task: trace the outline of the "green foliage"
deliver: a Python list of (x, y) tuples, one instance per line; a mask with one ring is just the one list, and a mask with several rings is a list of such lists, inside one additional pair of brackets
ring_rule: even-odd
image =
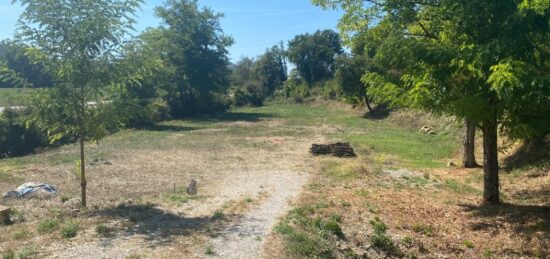
[(0, 158), (20, 156), (26, 155), (35, 151), (37, 148), (45, 146), (48, 142), (44, 133), (35, 127), (31, 126), (27, 128), (24, 122), (24, 118), (25, 112), (17, 110), (7, 109), (2, 113), (0, 115)]
[(59, 226), (59, 222), (57, 220), (51, 219), (46, 219), (39, 222), (38, 225), (37, 229), (39, 233), (51, 233), (56, 230)]
[(156, 8), (156, 14), (166, 26), (160, 30), (163, 42), (159, 46), (163, 52), (162, 59), (170, 71), (169, 75), (172, 83), (167, 84), (166, 89), (173, 117), (178, 117), (225, 111), (228, 105), (224, 104), (218, 94), (225, 94), (230, 85), (230, 74), (227, 48), (233, 44), (233, 39), (222, 32), (219, 19), (224, 15), (213, 12), (210, 8), (200, 9), (196, 0), (185, 0), (181, 1), (169, 0), (162, 6)]
[(223, 219), (224, 218), (224, 214), (223, 211), (219, 210), (217, 210), (217, 212), (216, 210), (212, 216), (212, 220), (216, 221), (219, 220)]
[(61, 229), (60, 233), (63, 238), (69, 239), (75, 237), (76, 237), (77, 233), (78, 233), (79, 227), (76, 223), (72, 222), (67, 222)]
[(209, 242), (206, 246), (205, 251), (205, 255), (212, 256), (213, 256), (217, 254), (215, 253), (213, 245), (210, 243)]
[(337, 33), (331, 30), (326, 30), (322, 31), (318, 31), (313, 34), (306, 34), (298, 35), (288, 43), (287, 56), (290, 62), (294, 64), (300, 76), (305, 82), (309, 86), (322, 80), (331, 78), (333, 76), (336, 69), (336, 57), (343, 52), (342, 49), (340, 39)]
[(47, 71), (44, 63), (40, 62), (36, 62), (31, 54), (34, 50), (30, 46), (10, 40), (2, 40), (0, 43), (0, 88), (27, 87), (27, 88), (36, 87), (52, 87), (54, 83), (53, 78), (50, 71)]
[(95, 229), (95, 232), (99, 235), (104, 236), (102, 237), (106, 237), (108, 236), (112, 233), (113, 229), (106, 225), (107, 224), (102, 223), (98, 225), (97, 225)]
[(370, 223), (374, 229), (374, 233), (370, 239), (372, 246), (383, 251), (387, 252), (388, 254), (398, 256), (402, 254), (399, 248), (392, 240), (387, 234), (388, 226), (384, 223), (378, 218), (374, 218), (376, 219), (370, 221)]
[(336, 247), (332, 246), (337, 240), (346, 238), (340, 226), (341, 218), (340, 214), (333, 214), (328, 217), (324, 216), (318, 216), (316, 212), (320, 209), (327, 207), (329, 205), (319, 204), (315, 206), (307, 206), (301, 207), (291, 210), (283, 221), (275, 227), (275, 231), (280, 234), (284, 235), (287, 241), (287, 247), (290, 253), (297, 256), (302, 256), (314, 258), (333, 258)]

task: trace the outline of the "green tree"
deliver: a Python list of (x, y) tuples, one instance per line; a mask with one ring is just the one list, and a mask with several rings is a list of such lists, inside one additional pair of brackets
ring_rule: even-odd
[(333, 76), (336, 69), (336, 57), (343, 52), (339, 35), (335, 32), (331, 30), (325, 30), (321, 31), (318, 31), (313, 34), (306, 34), (298, 35), (288, 43), (287, 58), (288, 56), (289, 61), (295, 65), (298, 72), (305, 82), (310, 86), (319, 81), (331, 78)]
[(196, 0), (167, 0), (163, 6), (156, 8), (156, 15), (162, 19), (164, 36), (168, 47), (164, 49), (165, 53), (166, 63), (173, 71), (173, 86), (176, 99), (172, 100), (174, 115), (179, 117), (218, 111), (212, 107), (220, 105), (214, 102), (220, 94), (225, 94), (230, 85), (230, 74), (228, 54), (227, 48), (233, 44), (233, 39), (223, 33), (219, 20), (224, 15), (213, 12), (209, 7), (200, 10)]
[(366, 106), (369, 112), (373, 112), (370, 99), (367, 94), (367, 84), (362, 81), (362, 78), (366, 71), (370, 71), (374, 69), (368, 64), (368, 58), (358, 55), (343, 55), (337, 60), (338, 68), (335, 74), (335, 78), (338, 84), (340, 90), (347, 101), (355, 105), (361, 103)]
[(550, 7), (547, 1), (510, 0), (490, 1), (462, 1), (440, 0), (416, 1), (394, 0), (376, 1), (313, 0), (318, 4), (327, 7), (342, 7), (346, 12), (341, 25), (343, 32), (353, 42), (358, 35), (377, 35), (381, 40), (375, 58), (391, 71), (396, 71), (400, 74), (398, 82), (385, 79), (386, 75), (378, 73), (367, 73), (364, 79), (370, 81), (378, 93), (384, 93), (390, 101), (410, 103), (436, 113), (448, 113), (470, 121), (478, 126), (483, 134), (484, 160), (484, 202), (499, 203), (499, 199), (498, 129), (512, 137), (540, 135), (550, 122), (548, 111), (550, 105), (549, 62), (547, 58), (549, 54), (548, 41), (550, 37)]
[(25, 87), (49, 87), (53, 86), (53, 78), (45, 68), (45, 66), (39, 62), (35, 62), (27, 53), (31, 51), (30, 47), (11, 40), (0, 41), (0, 88)]
[(232, 68), (232, 82), (234, 85), (241, 86), (245, 85), (247, 82), (252, 81), (254, 76), (253, 73), (253, 69), (255, 62), (256, 61), (252, 58), (246, 57), (242, 57)]
[(253, 75), (255, 79), (261, 83), (267, 95), (273, 94), (277, 87), (281, 87), (287, 79), (287, 68), (285, 59), (284, 54), (284, 50), (282, 44), (278, 46), (276, 45), (271, 48), (266, 50), (265, 53), (258, 57), (253, 67)]
[(26, 42), (37, 49), (31, 55), (34, 59), (44, 63), (53, 74), (57, 84), (52, 88), (34, 94), (29, 122), (47, 131), (51, 142), (55, 142), (68, 135), (77, 136), (80, 147), (81, 206), (86, 207), (86, 178), (84, 144), (87, 139), (96, 140), (106, 134), (104, 116), (109, 114), (102, 114), (88, 107), (88, 99), (114, 80), (109, 73), (121, 43), (134, 21), (131, 17), (142, 1), (138, 0), (98, 0), (94, 1), (82, 0), (67, 1), (61, 0), (18, 0), (24, 9), (19, 21), (18, 36), (22, 42)]

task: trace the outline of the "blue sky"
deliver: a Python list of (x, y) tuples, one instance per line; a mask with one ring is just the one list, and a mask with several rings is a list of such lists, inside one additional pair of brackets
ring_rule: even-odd
[[(225, 17), (221, 21), (223, 30), (235, 39), (235, 43), (230, 49), (230, 54), (232, 61), (236, 61), (242, 56), (255, 56), (263, 53), (265, 49), (281, 41), (286, 42), (298, 34), (309, 32), (314, 32), (319, 29), (336, 29), (337, 22), (342, 13), (338, 11), (326, 11), (312, 5), (309, 0), (198, 0), (201, 5), (210, 7), (215, 11), (224, 13)], [(18, 16), (23, 9), (17, 5), (11, 5), (11, 0), (0, 0), (0, 39), (11, 38), (14, 32)], [(139, 31), (149, 27), (159, 26), (159, 20), (154, 15), (154, 7), (162, 4), (163, 0), (146, 0), (141, 11), (137, 13), (139, 21), (135, 28)]]

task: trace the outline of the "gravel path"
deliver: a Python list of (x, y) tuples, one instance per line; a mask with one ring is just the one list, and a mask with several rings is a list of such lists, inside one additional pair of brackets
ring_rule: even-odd
[(301, 189), (307, 181), (308, 177), (305, 173), (287, 172), (272, 172), (270, 179), (271, 185), (266, 189), (270, 189), (271, 196), (267, 198), (264, 202), (245, 215), (241, 220), (234, 225), (226, 229), (221, 236), (211, 241), (216, 254), (215, 258), (260, 258), (263, 244), (265, 239), (270, 233), (278, 218), (286, 212), (290, 208), (289, 201), (294, 198), (299, 194)]

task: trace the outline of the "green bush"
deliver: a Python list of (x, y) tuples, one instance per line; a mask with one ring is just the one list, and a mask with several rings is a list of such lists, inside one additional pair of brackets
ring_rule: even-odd
[(61, 235), (62, 237), (67, 239), (75, 237), (77, 235), (78, 229), (79, 228), (77, 224), (73, 222), (68, 222), (62, 227), (61, 231)]
[(30, 127), (25, 127), (23, 120), (24, 113), (22, 111), (18, 111), (7, 109), (0, 114), (0, 158), (22, 156), (27, 155), (33, 152), (38, 148), (43, 147), (48, 145), (48, 142), (44, 133), (29, 125)]

